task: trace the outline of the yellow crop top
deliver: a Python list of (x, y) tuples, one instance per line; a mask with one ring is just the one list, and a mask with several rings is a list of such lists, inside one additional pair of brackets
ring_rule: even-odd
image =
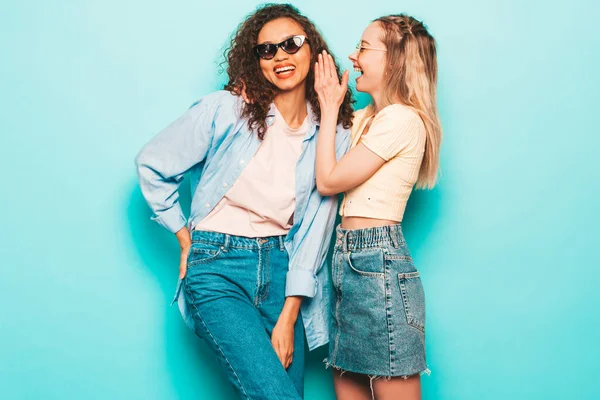
[(405, 208), (412, 189), (418, 178), (426, 142), (426, 129), (420, 117), (412, 108), (399, 104), (393, 104), (386, 107), (376, 114), (367, 133), (361, 135), (372, 115), (372, 105), (355, 113), (352, 131), (352, 147), (360, 143), (386, 161), (382, 167), (364, 183), (346, 192), (340, 210), (340, 215), (348, 217), (352, 216), (373, 218), (397, 221), (402, 221)]

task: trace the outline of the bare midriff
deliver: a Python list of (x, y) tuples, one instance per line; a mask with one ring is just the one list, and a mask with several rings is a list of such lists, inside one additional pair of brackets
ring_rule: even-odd
[(398, 221), (379, 219), (364, 217), (351, 217), (342, 217), (341, 225), (343, 229), (362, 229), (376, 227), (391, 225), (395, 225), (399, 223)]

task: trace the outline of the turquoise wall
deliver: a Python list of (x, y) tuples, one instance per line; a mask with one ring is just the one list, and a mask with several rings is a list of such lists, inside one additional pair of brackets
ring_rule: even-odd
[[(150, 214), (137, 186), (133, 158), (142, 145), (199, 97), (220, 88), (225, 80), (216, 63), (228, 36), (257, 3), (237, 0), (203, 1), (103, 0), (7, 1), (0, 12), (0, 152), (2, 228), (0, 232), (0, 392), (3, 399), (231, 399), (232, 393), (207, 348), (187, 330), (175, 307), (168, 308), (177, 278), (178, 246), (173, 237), (149, 220)], [(429, 378), (423, 378), (424, 399), (600, 399), (595, 367), (600, 355), (600, 269), (599, 230), (600, 132), (599, 93), (600, 5), (594, 1), (422, 1), (332, 2), (305, 0), (294, 3), (317, 23), (345, 68), (352, 66), (346, 58), (370, 20), (384, 14), (407, 12), (425, 20), (439, 42), (439, 104), (445, 134), (442, 153), (442, 179), (435, 191), (414, 193), (403, 224), (427, 291)], [(320, 362), (326, 355), (322, 348), (307, 358), (306, 399), (334, 399), (329, 373)], [(368, 100), (359, 95), (359, 106)]]

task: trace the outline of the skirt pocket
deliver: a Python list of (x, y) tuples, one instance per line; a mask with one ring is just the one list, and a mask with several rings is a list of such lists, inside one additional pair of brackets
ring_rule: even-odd
[(424, 332), (425, 322), (425, 300), (423, 287), (419, 272), (415, 270), (415, 272), (402, 273), (398, 274), (398, 280), (407, 322), (411, 326), (423, 332)]
[(376, 249), (374, 250), (365, 250), (353, 253), (349, 252), (345, 254), (347, 258), (348, 265), (352, 271), (360, 275), (367, 277), (384, 278), (385, 274), (385, 265), (384, 254), (381, 249)]

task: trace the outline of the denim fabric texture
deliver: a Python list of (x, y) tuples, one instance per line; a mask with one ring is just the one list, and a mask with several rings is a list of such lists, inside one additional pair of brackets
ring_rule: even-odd
[[(136, 163), (141, 190), (153, 213), (153, 219), (171, 232), (176, 232), (187, 225), (194, 228), (225, 195), (259, 147), (261, 142), (256, 133), (249, 130), (247, 120), (241, 117), (242, 99), (226, 91), (218, 91), (202, 98), (180, 117), (157, 135), (136, 156)], [(302, 152), (295, 168), (296, 204), (293, 217), (293, 224), (284, 241), (289, 258), (285, 296), (305, 296), (301, 309), (308, 345), (311, 350), (328, 342), (329, 277), (324, 264), (334, 226), (337, 209), (337, 196), (323, 197), (317, 192), (315, 177), (316, 146), (319, 126), (311, 107), (307, 102), (309, 129), (302, 143)], [(190, 219), (186, 220), (179, 203), (178, 188), (187, 173), (191, 186), (192, 199)], [(336, 137), (336, 154), (339, 159), (349, 148), (349, 131), (338, 126)], [(182, 282), (178, 282), (175, 300), (179, 300), (179, 307), (186, 322), (190, 325), (191, 317), (184, 301), (179, 295)], [(272, 124), (275, 113), (273, 105), (267, 118), (267, 125)]]
[(338, 226), (332, 266), (333, 295), (328, 364), (338, 369), (362, 374), (387, 377), (408, 376), (427, 371), (425, 355), (425, 303), (423, 287), (419, 273), (415, 267), (402, 233), (400, 224), (365, 229), (345, 230)]
[(182, 283), (182, 293), (193, 322), (193, 331), (205, 341), (218, 357), (225, 372), (241, 399), (266, 399), (297, 400), (303, 397), (304, 351), (304, 332), (300, 317), (295, 324), (293, 361), (286, 371), (275, 353), (270, 337), (283, 307), (285, 299), (285, 282), (289, 259), (284, 243), (284, 237), (248, 238), (195, 230), (192, 234), (193, 243), (189, 254), (187, 274)]

